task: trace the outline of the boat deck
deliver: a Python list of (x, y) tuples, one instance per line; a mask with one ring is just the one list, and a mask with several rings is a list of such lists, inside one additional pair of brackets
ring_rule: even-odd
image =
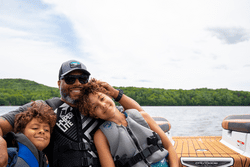
[(232, 161), (230, 166), (239, 167), (249, 167), (250, 165), (250, 158), (248, 158), (236, 152), (224, 145), (220, 142), (221, 138), (222, 137), (214, 136), (204, 136), (192, 137), (188, 136), (186, 137), (173, 137), (171, 138), (175, 141), (174, 146), (174, 147), (178, 155), (180, 162), (180, 167), (183, 167), (188, 166), (186, 167), (197, 166), (201, 167), (204, 166), (227, 166), (225, 161)]

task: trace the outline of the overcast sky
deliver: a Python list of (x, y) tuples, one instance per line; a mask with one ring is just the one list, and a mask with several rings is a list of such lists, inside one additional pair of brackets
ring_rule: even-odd
[(19, 78), (28, 79), (48, 86), (57, 87), (58, 74), (61, 64), (65, 61), (72, 59), (78, 60), (85, 64), (93, 77), (106, 81), (114, 86), (127, 86), (172, 89), (183, 89), (210, 88), (214, 89), (225, 88), (232, 90), (250, 91), (250, 0), (244, 0), (154, 0), (128, 0), (124, 1), (80, 0), (0, 0), (0, 78)]

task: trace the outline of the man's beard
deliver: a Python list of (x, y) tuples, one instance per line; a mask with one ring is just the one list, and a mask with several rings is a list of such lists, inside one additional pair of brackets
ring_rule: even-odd
[(64, 90), (63, 91), (61, 87), (60, 89), (60, 94), (62, 98), (66, 101), (71, 104), (75, 104), (80, 101), (78, 100), (80, 99), (72, 99), (69, 94), (70, 93)]

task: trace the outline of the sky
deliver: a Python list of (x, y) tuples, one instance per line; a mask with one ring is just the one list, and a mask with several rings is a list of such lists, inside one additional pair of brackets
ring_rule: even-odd
[(187, 90), (201, 88), (216, 89), (225, 88), (231, 90), (250, 91), (250, 0), (176, 0), (172, 1), (168, 0), (129, 0), (125, 1), (109, 0), (104, 1), (98, 0), (4, 0), (0, 0), (0, 78), (19, 78), (31, 80), (52, 87), (57, 87), (59, 69), (62, 63), (69, 60), (77, 60), (85, 64), (92, 77), (108, 82), (112, 86), (128, 86), (149, 88), (182, 89)]

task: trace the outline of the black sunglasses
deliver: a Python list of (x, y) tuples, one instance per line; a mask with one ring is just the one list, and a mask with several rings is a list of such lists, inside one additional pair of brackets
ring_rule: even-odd
[(81, 84), (85, 84), (88, 83), (89, 76), (87, 75), (66, 75), (68, 76), (64, 76), (60, 79), (64, 79), (64, 80), (67, 84), (71, 84), (70, 85), (75, 83), (76, 79), (78, 79)]

